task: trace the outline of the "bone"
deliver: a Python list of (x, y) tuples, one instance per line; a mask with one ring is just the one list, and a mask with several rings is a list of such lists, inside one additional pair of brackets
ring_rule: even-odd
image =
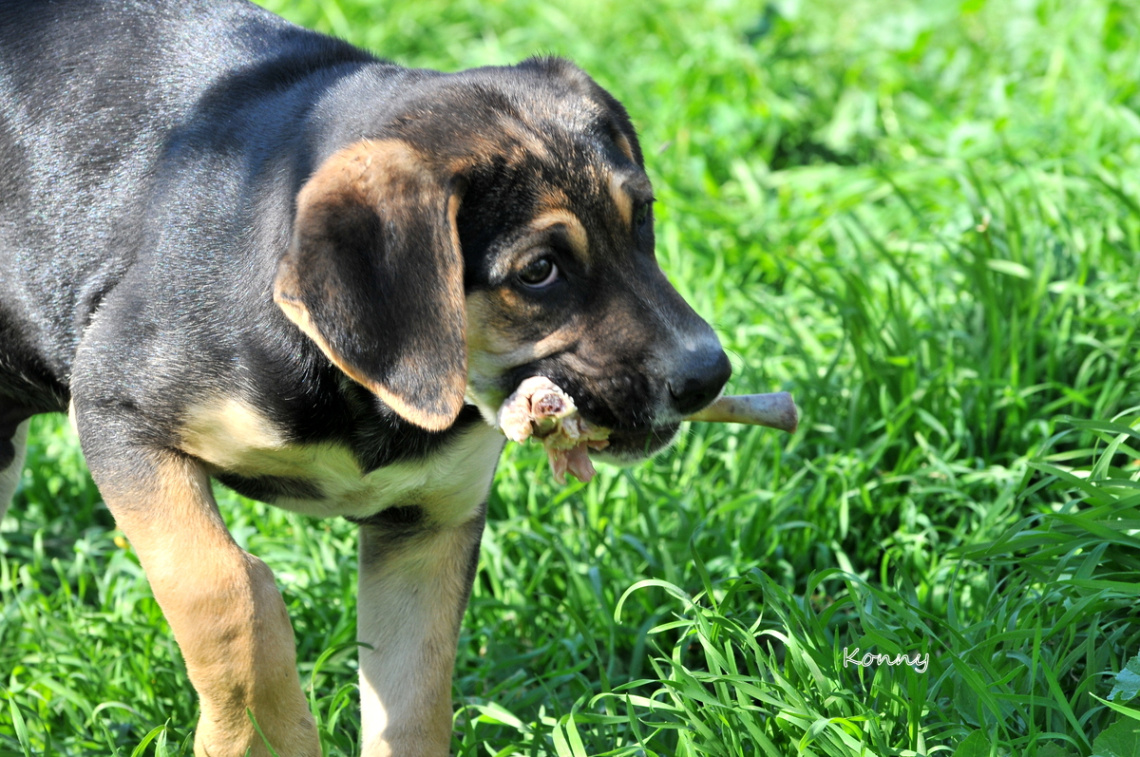
[(769, 393), (721, 397), (704, 409), (685, 418), (689, 421), (752, 424), (778, 429), (791, 433), (798, 427), (798, 411), (790, 394), (786, 392)]
[(541, 440), (547, 453), (555, 481), (560, 484), (566, 484), (565, 474), (569, 472), (583, 482), (589, 482), (596, 473), (588, 454), (588, 450), (605, 448), (610, 430), (594, 426), (578, 415), (573, 399), (547, 378), (539, 376), (525, 379), (500, 408), (498, 415), (499, 427), (507, 437), (517, 442), (523, 442), (532, 436)]
[[(564, 485), (566, 473), (570, 473), (583, 482), (589, 482), (596, 473), (589, 456), (588, 451), (604, 449), (608, 444), (609, 429), (594, 426), (578, 414), (573, 399), (546, 377), (536, 376), (524, 380), (500, 407), (497, 418), (499, 427), (508, 438), (521, 443), (532, 437), (539, 439), (546, 450), (555, 481)], [(765, 426), (791, 432), (798, 426), (798, 413), (790, 393), (775, 393), (721, 397), (703, 410), (685, 418), (691, 421), (740, 423)]]

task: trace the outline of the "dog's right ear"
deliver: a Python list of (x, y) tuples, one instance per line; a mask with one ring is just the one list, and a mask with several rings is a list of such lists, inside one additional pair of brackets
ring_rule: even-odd
[(435, 432), (451, 426), (463, 406), (466, 383), (466, 325), (462, 258), (455, 221), (460, 201), (458, 178), (435, 171), (415, 149), (403, 141), (393, 140), (363, 140), (336, 153), (319, 167), (298, 195), (292, 245), (280, 261), (274, 286), (274, 299), (284, 312), (345, 374), (370, 390), (405, 420)]

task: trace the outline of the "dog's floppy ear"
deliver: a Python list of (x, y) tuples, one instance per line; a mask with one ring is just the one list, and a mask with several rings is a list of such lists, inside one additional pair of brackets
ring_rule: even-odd
[(273, 298), (288, 318), (310, 337), (339, 369), (375, 394), (401, 417), (425, 429), (437, 431), (451, 426), (463, 406), (466, 383), (466, 324), (463, 283), (463, 264), (455, 221), (460, 199), (454, 178), (438, 175), (410, 145), (398, 140), (364, 140), (338, 152), (322, 164), (298, 194), (292, 244), (278, 265)]

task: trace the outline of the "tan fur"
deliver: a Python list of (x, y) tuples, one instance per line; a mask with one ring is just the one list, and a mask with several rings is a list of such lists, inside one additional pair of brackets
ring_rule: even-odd
[(632, 146), (626, 135), (616, 129), (611, 129), (611, 136), (619, 150), (629, 159), (631, 163), (637, 163)]
[[(545, 186), (540, 188), (539, 194), (535, 201), (536, 209), (536, 218), (547, 212), (564, 210), (573, 206), (571, 199), (561, 188), (554, 186)], [(594, 171), (593, 166), (581, 170)]]
[(627, 227), (631, 227), (633, 222), (633, 204), (630, 196), (623, 186), (624, 177), (618, 173), (610, 173), (608, 185), (612, 200), (622, 220), (622, 223)]
[(190, 454), (212, 463), (232, 469), (240, 473), (244, 470), (271, 475), (286, 475), (294, 461), (289, 461), (282, 470), (267, 470), (266, 465), (272, 458), (249, 459), (250, 450), (282, 450), (287, 444), (283, 432), (274, 426), (266, 416), (254, 407), (236, 398), (222, 396), (193, 406), (185, 412), (181, 448)]
[(536, 233), (542, 232), (556, 226), (562, 226), (567, 234), (573, 253), (581, 259), (584, 263), (588, 264), (590, 259), (590, 247), (588, 233), (579, 218), (571, 211), (564, 208), (554, 208), (536, 217), (528, 227)]
[(25, 420), (17, 428), (11, 441), (15, 449), (15, 455), (8, 467), (0, 471), (0, 520), (2, 520), (10, 504), (13, 495), (20, 481), (26, 449), (27, 435), (30, 421)]
[(489, 424), (497, 424), (497, 411), (507, 394), (498, 388), (497, 378), (507, 369), (551, 355), (564, 349), (580, 337), (574, 321), (535, 342), (518, 339), (505, 324), (501, 314), (515, 307), (513, 293), (477, 292), (467, 296), (468, 350), (468, 381), (467, 400), (478, 407)]
[(338, 194), (354, 195), (368, 205), (378, 207), (392, 199), (389, 194), (393, 179), (406, 182), (433, 183), (434, 179), (421, 155), (408, 144), (399, 140), (369, 140), (359, 141), (343, 148), (327, 159), (298, 195), (298, 207), (318, 197), (330, 196), (334, 197)]
[(499, 133), (494, 137), (489, 154), (493, 156), (502, 152), (505, 145), (508, 157), (521, 159), (529, 155), (549, 161), (552, 157), (542, 137), (535, 132), (533, 126), (529, 124), (522, 124), (512, 118), (502, 118), (495, 125)]
[(481, 533), (481, 517), (456, 527), (431, 531), (402, 542), (386, 540), (383, 531), (368, 526), (361, 529), (358, 598), (358, 640), (370, 646), (360, 651), (360, 684), (363, 752), (371, 756), (400, 757), (423, 757), (447, 754), (452, 725), (451, 682), (461, 615), (467, 592), (468, 568)]
[(275, 505), (316, 517), (346, 516), (364, 518), (390, 507), (413, 501), (425, 508), (433, 524), (451, 525), (468, 519), (471, 510), (488, 489), (504, 439), (491, 426), (475, 426), (426, 459), (394, 463), (365, 474), (349, 449), (335, 444), (298, 444), (286, 442), (281, 431), (253, 407), (233, 397), (217, 397), (186, 410), (179, 449), (209, 464), (211, 471), (224, 471), (240, 475), (303, 478), (318, 487), (325, 496), (318, 500), (277, 499)]
[(543, 137), (531, 124), (518, 121), (513, 117), (502, 117), (495, 122), (492, 128), (482, 132), (471, 132), (465, 138), (466, 153), (447, 162), (447, 171), (452, 174), (462, 173), (476, 165), (487, 165), (497, 160), (502, 160), (508, 165), (515, 165), (530, 157), (537, 157), (548, 161), (553, 158)]
[[(493, 370), (496, 376), (505, 368), (537, 360), (562, 350), (580, 336), (573, 323), (549, 334), (536, 342), (528, 341), (518, 338), (502, 325), (499, 314), (510, 307), (512, 297), (509, 293), (502, 296), (487, 292), (479, 292), (468, 296), (467, 309), (469, 321), (469, 361), (483, 368)], [(472, 373), (484, 374), (485, 371), (473, 369)]]
[(206, 474), (192, 461), (166, 453), (150, 460), (154, 477), (150, 486), (134, 491), (112, 484), (101, 487), (111, 511), (136, 552), (185, 658), (188, 674), (200, 697), (202, 713), (194, 743), (196, 757), (260, 757), (270, 755), (245, 713), (248, 707), (279, 756), (314, 757), (321, 755), (315, 725), (302, 693), (296, 669), (294, 639), (285, 607), (268, 567), (233, 542), (216, 508)]

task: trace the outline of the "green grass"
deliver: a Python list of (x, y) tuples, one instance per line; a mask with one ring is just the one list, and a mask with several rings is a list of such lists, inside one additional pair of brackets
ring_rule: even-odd
[[(1130, 2), (821, 0), (762, 5), (694, 0), (614, 4), (576, 0), (279, 2), (266, 4), (304, 24), (339, 34), (403, 63), (452, 69), (556, 52), (574, 58), (626, 104), (641, 132), (658, 198), (658, 259), (680, 290), (715, 326), (734, 360), (733, 392), (791, 390), (806, 420), (792, 438), (756, 428), (692, 427), (670, 452), (632, 470), (605, 468), (589, 486), (553, 487), (538, 450), (510, 446), (495, 481), (480, 569), (460, 642), (454, 751), (457, 755), (978, 756), (1139, 755), (1135, 678), (1140, 650), (1140, 81), (1140, 17)], [(178, 653), (132, 554), (123, 547), (62, 419), (36, 424), (24, 481), (0, 538), (0, 754), (189, 754), (196, 710)], [(235, 537), (273, 567), (293, 616), (302, 666), (328, 755), (355, 753), (358, 733), (353, 640), (355, 536), (348, 523), (302, 519), (219, 492)], [(928, 668), (844, 665), (844, 651), (929, 655)]]

